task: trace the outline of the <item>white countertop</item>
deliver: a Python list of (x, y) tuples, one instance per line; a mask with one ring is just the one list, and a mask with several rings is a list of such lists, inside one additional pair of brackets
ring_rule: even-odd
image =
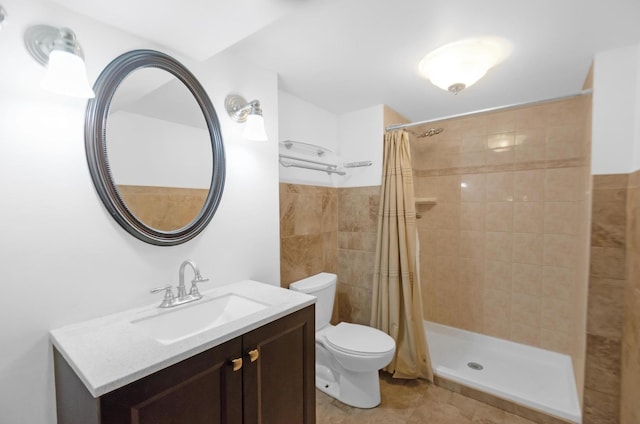
[(268, 307), (255, 313), (171, 344), (162, 344), (130, 322), (141, 317), (167, 312), (169, 309), (158, 309), (159, 301), (154, 304), (51, 330), (50, 335), (51, 341), (83, 382), (93, 397), (98, 397), (123, 386), (266, 324), (315, 303), (315, 297), (298, 292), (249, 280), (218, 286), (201, 294), (213, 297), (231, 293), (259, 300)]

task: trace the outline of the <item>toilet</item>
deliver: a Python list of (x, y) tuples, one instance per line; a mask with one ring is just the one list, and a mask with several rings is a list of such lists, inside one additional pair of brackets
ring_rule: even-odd
[(334, 326), (330, 324), (336, 288), (337, 275), (329, 273), (320, 273), (290, 284), (289, 289), (314, 296), (318, 299), (315, 306), (316, 316), (316, 388), (348, 405), (360, 408), (373, 408), (380, 404), (380, 388), (378, 371), (390, 363), (395, 351), (395, 341), (384, 332), (367, 326), (342, 322)]

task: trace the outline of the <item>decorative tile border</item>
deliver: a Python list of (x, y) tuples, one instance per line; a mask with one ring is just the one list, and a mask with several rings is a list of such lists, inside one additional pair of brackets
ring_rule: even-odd
[(478, 174), (529, 170), (544, 169), (551, 169), (575, 167), (585, 166), (588, 164), (586, 158), (575, 158), (570, 159), (543, 161), (537, 161), (496, 165), (490, 165), (463, 167), (435, 169), (413, 169), (413, 177), (425, 177), (455, 175)]

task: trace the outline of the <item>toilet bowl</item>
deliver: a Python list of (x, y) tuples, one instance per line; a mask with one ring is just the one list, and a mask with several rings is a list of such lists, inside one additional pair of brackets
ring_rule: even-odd
[(335, 274), (321, 273), (290, 284), (290, 289), (316, 296), (316, 387), (322, 391), (346, 404), (361, 408), (372, 408), (380, 404), (380, 391), (378, 370), (389, 364), (395, 352), (395, 341), (390, 336), (379, 330), (367, 326), (343, 322), (334, 326), (329, 323), (333, 307), (337, 278)]

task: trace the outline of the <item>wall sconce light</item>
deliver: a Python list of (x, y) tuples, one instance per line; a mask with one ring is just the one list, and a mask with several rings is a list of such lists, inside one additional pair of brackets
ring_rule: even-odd
[(2, 5), (0, 5), (0, 30), (2, 29), (2, 25), (3, 25), (7, 17), (7, 13), (5, 9), (4, 9)]
[(511, 50), (511, 45), (507, 40), (497, 37), (485, 37), (458, 41), (443, 46), (426, 55), (419, 63), (419, 71), (421, 75), (429, 80), (438, 87), (456, 94), (475, 83), (486, 74), (488, 70), (504, 60), (509, 54)]
[(225, 101), (225, 107), (230, 117), (237, 122), (246, 122), (243, 134), (244, 137), (250, 140), (261, 141), (267, 141), (268, 139), (265, 130), (261, 107), (259, 100), (254, 100), (248, 103), (242, 96), (236, 95), (228, 95)]
[(57, 28), (45, 25), (38, 25), (27, 28), (24, 37), (26, 48), (35, 60), (47, 67), (47, 71), (41, 83), (42, 87), (52, 92), (74, 97), (91, 98), (96, 97), (88, 80), (82, 49), (76, 39), (75, 35), (69, 28)]

